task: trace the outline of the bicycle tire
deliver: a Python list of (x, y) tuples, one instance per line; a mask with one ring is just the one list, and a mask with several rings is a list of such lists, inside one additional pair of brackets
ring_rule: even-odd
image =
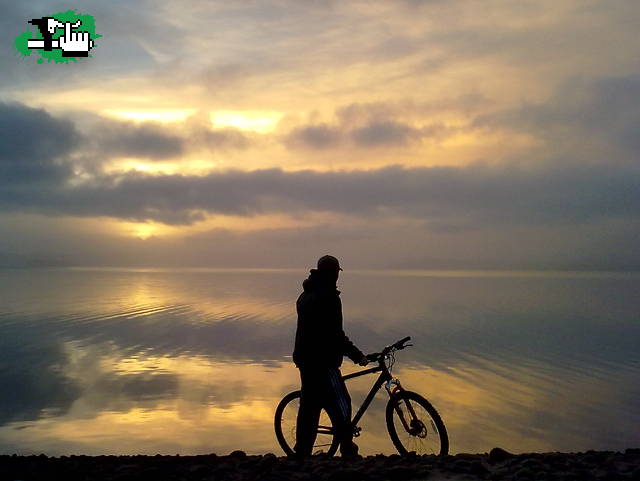
[[(402, 391), (395, 394), (389, 399), (386, 409), (386, 422), (389, 435), (394, 445), (401, 455), (413, 451), (417, 454), (433, 454), (443, 456), (448, 454), (449, 444), (448, 435), (444, 423), (435, 408), (423, 396), (411, 391)], [(401, 420), (399, 411), (405, 416), (405, 420), (413, 432), (407, 430)], [(415, 414), (415, 419), (408, 420), (414, 418), (406, 404), (410, 404)], [(396, 419), (401, 430), (399, 434), (396, 425)]]
[[(276, 437), (283, 451), (289, 456), (293, 456), (296, 436), (296, 419), (299, 405), (300, 391), (295, 391), (288, 394), (281, 400), (276, 409), (274, 419), (274, 425)], [(338, 438), (333, 432), (333, 422), (330, 417), (323, 408), (321, 412), (318, 435), (311, 454), (324, 454), (332, 457), (337, 451), (339, 444)], [(328, 447), (326, 452), (321, 449)]]

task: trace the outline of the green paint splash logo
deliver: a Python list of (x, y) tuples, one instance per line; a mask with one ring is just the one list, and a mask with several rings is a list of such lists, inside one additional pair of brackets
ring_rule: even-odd
[(28, 30), (17, 36), (15, 40), (15, 47), (18, 54), (26, 57), (31, 56), (32, 52), (37, 52), (40, 56), (36, 62), (43, 65), (44, 61), (59, 63), (77, 62), (79, 58), (92, 56), (88, 52), (96, 46), (95, 39), (100, 38), (95, 29), (95, 19), (90, 15), (77, 13), (74, 9), (69, 11), (56, 13), (49, 16), (30, 20), (28, 23), (36, 27), (34, 32)]

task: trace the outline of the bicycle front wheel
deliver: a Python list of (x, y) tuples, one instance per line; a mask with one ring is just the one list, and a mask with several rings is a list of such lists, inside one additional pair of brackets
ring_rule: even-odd
[[(290, 456), (295, 454), (294, 449), (296, 441), (296, 434), (297, 418), (300, 401), (300, 391), (295, 391), (286, 395), (280, 402), (276, 409), (274, 423), (276, 437), (281, 447), (286, 454)], [(323, 408), (321, 411), (316, 439), (312, 449), (312, 455), (323, 454), (333, 456), (337, 451), (339, 444), (338, 438), (335, 434), (333, 423), (327, 412)]]
[(413, 451), (417, 454), (424, 454), (447, 455), (449, 446), (448, 436), (443, 421), (434, 407), (423, 397), (415, 392), (407, 391), (401, 391), (391, 397), (386, 408), (386, 420), (388, 432), (393, 443), (400, 454), (405, 454)]

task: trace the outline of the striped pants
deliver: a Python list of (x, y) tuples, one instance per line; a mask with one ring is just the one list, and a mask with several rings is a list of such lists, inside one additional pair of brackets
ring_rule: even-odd
[[(301, 396), (296, 428), (296, 445), (295, 450), (297, 455), (302, 456), (310, 455), (315, 441), (321, 409), (324, 408), (332, 419), (336, 433), (342, 445), (348, 445), (352, 442), (353, 432), (350, 425), (351, 417), (351, 400), (338, 368), (317, 368), (300, 368), (301, 384)], [(329, 448), (325, 447), (325, 451)]]

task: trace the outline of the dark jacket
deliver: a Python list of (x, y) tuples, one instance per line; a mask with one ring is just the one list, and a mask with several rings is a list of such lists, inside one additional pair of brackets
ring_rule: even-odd
[(341, 301), (335, 283), (327, 279), (316, 269), (311, 269), (309, 277), (303, 282), (303, 290), (296, 303), (298, 317), (293, 360), (297, 367), (339, 367), (345, 354), (356, 363), (363, 357), (363, 353), (354, 345), (344, 333)]

